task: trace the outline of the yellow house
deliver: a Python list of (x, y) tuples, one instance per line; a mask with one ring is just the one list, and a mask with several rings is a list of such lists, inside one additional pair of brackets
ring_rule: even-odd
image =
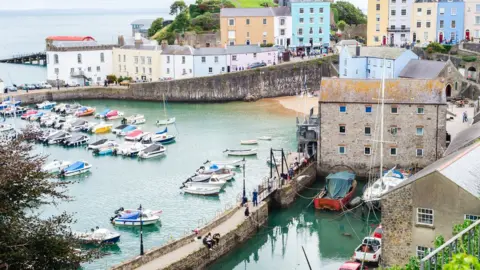
[(113, 48), (113, 73), (118, 77), (130, 77), (135, 81), (139, 80), (148, 82), (155, 81), (159, 81), (161, 78), (161, 56), (162, 48), (154, 41), (149, 41), (145, 39), (137, 39), (134, 44), (129, 45), (125, 45), (119, 48)]
[(223, 45), (247, 45), (275, 43), (274, 28), (274, 24), (275, 10), (278, 8), (222, 8), (220, 14), (221, 41)]
[(389, 19), (389, 0), (368, 0), (368, 8), (367, 31), (367, 46), (378, 46), (387, 44), (387, 31)]
[(437, 2), (423, 1), (415, 1), (413, 4), (412, 14), (411, 29), (412, 41), (417, 42), (417, 45), (421, 45), (427, 43), (436, 41), (437, 37), (436, 35), (437, 17)]

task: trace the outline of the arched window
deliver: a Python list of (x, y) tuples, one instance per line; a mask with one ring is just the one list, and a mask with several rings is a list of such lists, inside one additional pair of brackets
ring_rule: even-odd
[(54, 64), (59, 64), (59, 59), (58, 54), (54, 54)]
[(100, 60), (103, 64), (104, 60), (104, 53), (101, 53), (100, 56)]
[(82, 55), (80, 54), (77, 55), (77, 60), (80, 65), (82, 62)]
[(455, 90), (458, 90), (458, 82), (455, 82)]

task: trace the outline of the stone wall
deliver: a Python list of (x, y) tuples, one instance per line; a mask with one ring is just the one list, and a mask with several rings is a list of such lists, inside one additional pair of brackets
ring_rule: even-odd
[(411, 254), (412, 246), (412, 230), (413, 226), (412, 215), (413, 210), (412, 191), (412, 185), (408, 185), (390, 193), (382, 198), (382, 225), (384, 232), (382, 239), (382, 265), (390, 267), (395, 265), (404, 266), (408, 261)]
[(316, 167), (315, 162), (313, 162), (302, 170), (290, 181), (284, 186), (273, 194), (273, 200), (276, 205), (282, 208), (286, 208), (292, 204), (298, 196), (297, 194), (304, 190), (306, 187), (311, 186), (316, 179), (317, 174), (316, 173)]
[(183, 34), (177, 34), (176, 38), (177, 38), (178, 43), (181, 44), (187, 45), (198, 48), (199, 47), (222, 47), (220, 34), (219, 30), (218, 32), (214, 32), (208, 33), (198, 34), (194, 32), (187, 32)]
[(463, 48), (467, 50), (476, 52), (480, 53), (480, 43), (463, 43)]
[(347, 25), (342, 33), (342, 35), (341, 39), (355, 39), (355, 37), (361, 37), (366, 40), (367, 34), (367, 25), (365, 24), (362, 24), (358, 25)]

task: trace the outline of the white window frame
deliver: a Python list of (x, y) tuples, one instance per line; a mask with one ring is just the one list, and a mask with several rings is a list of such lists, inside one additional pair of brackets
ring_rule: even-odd
[[(371, 131), (372, 131), (370, 126), (365, 126), (364, 129), (364, 135), (367, 136), (371, 136)], [(369, 133), (366, 132), (366, 129), (369, 128)]]
[[(343, 135), (346, 134), (346, 125), (342, 124), (343, 125), (339, 125), (339, 134)], [(343, 134), (340, 130), (341, 127), (344, 127), (344, 131)]]
[[(431, 252), (432, 249), (427, 247), (419, 246), (417, 246), (416, 249), (416, 254), (419, 259), (421, 259), (425, 257), (430, 252)], [(423, 253), (422, 254), (422, 256), (419, 256), (419, 252)]]
[[(345, 155), (347, 152), (346, 146), (338, 146), (338, 154)], [(343, 150), (343, 154), (340, 150), (342, 147), (344, 151)]]
[[(371, 146), (364, 146), (364, 155), (371, 156), (369, 155), (373, 155), (372, 154)], [(366, 151), (367, 147), (370, 151), (369, 152), (371, 153), (367, 154)]]
[[(393, 114), (398, 114), (398, 107), (396, 106), (392, 106), (390, 111), (392, 115)], [(396, 112), (393, 112), (393, 109), (396, 109)]]
[[(416, 157), (423, 157), (424, 155), (424, 149), (422, 148), (416, 148), (415, 152), (416, 151), (415, 155), (416, 153)], [(418, 150), (421, 150), (422, 154), (420, 155), (418, 155)]]
[[(432, 209), (427, 208), (423, 208), (417, 207), (416, 212), (416, 224), (418, 224), (432, 226), (434, 225), (434, 210)], [(420, 222), (419, 219), (420, 216), (418, 215), (422, 215), (431, 216), (432, 223), (430, 224), (431, 223)], [(430, 213), (420, 212), (423, 211), (431, 211), (431, 215)]]
[[(416, 135), (419, 136), (423, 136), (424, 134), (424, 127), (416, 127)], [(420, 128), (420, 132), (419, 134), (419, 130)]]

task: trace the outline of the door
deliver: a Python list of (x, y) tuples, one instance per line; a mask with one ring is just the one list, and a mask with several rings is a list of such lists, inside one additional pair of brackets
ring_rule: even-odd
[(394, 34), (391, 34), (390, 39), (390, 45), (393, 46), (394, 46)]
[(448, 86), (447, 84), (446, 91), (446, 97), (450, 97), (451, 95), (452, 88), (450, 84)]
[(383, 36), (382, 45), (386, 45), (387, 44), (387, 40), (386, 36)]
[(443, 32), (440, 32), (439, 35), (439, 43), (442, 43), (443, 41)]
[(470, 31), (467, 29), (465, 33), (465, 38), (466, 40), (470, 40)]
[(227, 66), (227, 72), (229, 73), (231, 70), (230, 66)]

